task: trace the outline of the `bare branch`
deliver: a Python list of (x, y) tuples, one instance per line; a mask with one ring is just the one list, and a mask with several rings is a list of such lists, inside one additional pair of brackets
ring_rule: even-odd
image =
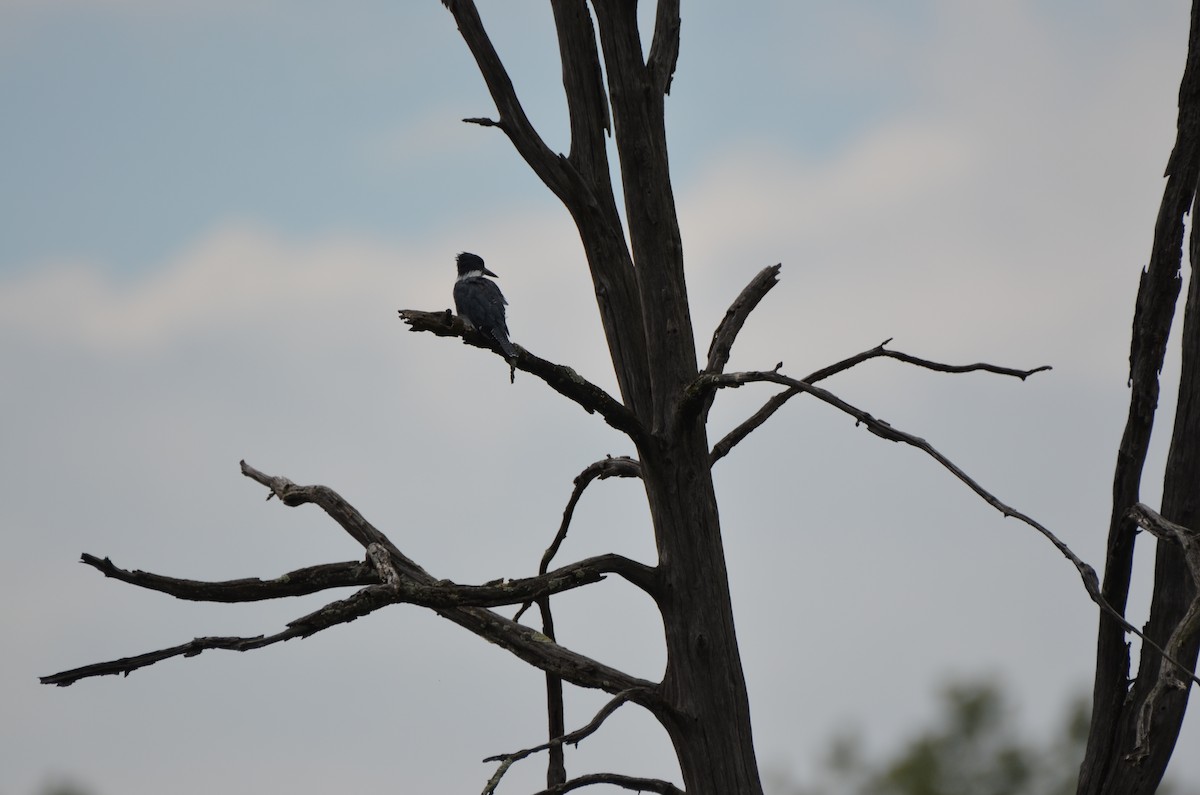
[[(656, 687), (654, 683), (634, 677), (552, 642), (543, 634), (481, 607), (463, 606), (459, 607), (432, 607), (438, 614), (501, 647), (533, 666), (578, 686), (599, 689), (614, 693), (629, 689), (649, 693)], [(377, 542), (390, 553), (393, 565), (404, 577), (404, 588), (440, 585), (439, 581), (403, 554), (388, 539), (331, 489), (323, 486), (298, 486), (285, 478), (266, 475), (242, 462), (242, 469), (247, 476), (266, 486), (287, 505), (292, 506), (314, 501), (366, 547)], [(614, 574), (632, 571), (635, 578), (641, 565), (618, 556), (601, 556)]]
[[(696, 381), (697, 388), (735, 388), (743, 384), (763, 381), (784, 385), (811, 395), (853, 417), (870, 432), (886, 440), (903, 443), (921, 450), (940, 464), (990, 505), (1007, 517), (1015, 518), (1039, 532), (1075, 566), (1092, 601), (1104, 611), (1122, 624), (1124, 628), (1166, 657), (1166, 652), (1130, 623), (1105, 600), (1100, 591), (1098, 576), (1093, 568), (1081, 559), (1060, 539), (1041, 523), (1001, 501), (925, 440), (903, 431), (853, 406), (827, 390), (773, 371), (760, 371), (723, 374), (701, 374)], [(1177, 666), (1184, 671), (1189, 670), (1176, 662)], [(1190, 678), (1200, 682), (1193, 673)]]
[[(565, 723), (565, 705), (563, 693), (563, 683), (561, 678), (551, 673), (544, 673), (547, 696), (547, 725), (548, 737), (552, 739), (566, 734)], [(547, 770), (547, 786), (554, 786), (564, 783), (567, 779), (564, 750), (560, 744), (548, 749)], [(542, 621), (542, 631), (552, 641), (557, 641), (549, 596), (537, 599)]]
[(1179, 545), (1184, 551), (1194, 583), (1200, 588), (1200, 532), (1168, 520), (1144, 504), (1139, 502), (1130, 508), (1128, 515), (1141, 527), (1162, 540)]
[[(404, 602), (429, 607), (444, 617), (496, 643), (532, 665), (551, 672), (576, 685), (618, 692), (628, 688), (649, 695), (656, 684), (627, 675), (551, 642), (544, 635), (477, 606), (471, 606), (474, 601), (489, 604), (516, 604), (531, 595), (533, 586), (547, 594), (599, 580), (598, 570), (625, 567), (621, 556), (601, 556), (550, 573), (542, 577), (493, 586), (418, 585), (403, 577), (391, 585), (371, 585), (344, 600), (335, 601), (314, 612), (288, 623), (288, 629), (271, 636), (199, 638), (182, 645), (150, 653), (74, 669), (41, 678), (42, 683), (65, 686), (87, 677), (122, 674), (177, 656), (194, 656), (208, 649), (219, 648), (247, 651), (298, 637), (306, 637), (333, 626), (349, 622), (389, 604)], [(509, 584), (517, 587), (510, 593)]]
[(760, 270), (741, 292), (729, 307), (714, 333), (709, 349), (705, 372), (714, 373), (722, 372), (729, 359), (732, 346), (749, 315), (764, 297), (778, 282), (781, 264), (777, 264)]
[[(614, 477), (641, 477), (641, 464), (635, 459), (625, 456), (615, 458), (611, 456), (587, 466), (574, 480), (574, 488), (563, 513), (563, 517), (558, 531), (554, 539), (545, 552), (539, 566), (539, 574), (545, 573), (565, 538), (576, 506), (584, 491), (593, 480)], [(651, 587), (649, 579), (642, 578), (642, 582), (630, 581), (645, 590)], [(648, 575), (652, 572), (647, 568), (643, 575)]]
[[(540, 358), (518, 345), (518, 354), (512, 364), (518, 369), (535, 375), (556, 391), (579, 405), (587, 412), (600, 414), (609, 425), (625, 433), (637, 442), (644, 436), (644, 430), (633, 413), (601, 388), (582, 377), (570, 367), (556, 364)], [(399, 310), (399, 316), (415, 331), (433, 333), (438, 336), (459, 337), (467, 344), (501, 353), (496, 342), (473, 330), (467, 329), (461, 320), (448, 312), (428, 312), (416, 310)]]
[(500, 766), (484, 788), (483, 795), (492, 795), (500, 781), (511, 765), (540, 751), (560, 748), (564, 745), (577, 745), (580, 741), (596, 731), (611, 714), (635, 695), (635, 691), (623, 691), (607, 702), (590, 722), (581, 728), (567, 734), (560, 736), (540, 745), (514, 752), (485, 758), (484, 762), (501, 762)]
[[(576, 505), (586, 486), (595, 478), (640, 476), (640, 463), (628, 457), (614, 458), (610, 456), (589, 466), (575, 480), (575, 484), (556, 537), (544, 554), (539, 565), (539, 575), (546, 574), (549, 565), (565, 537)], [(550, 738), (557, 738), (565, 733), (564, 709), (562, 679), (550, 673), (546, 673), (548, 725)], [(550, 787), (567, 782), (563, 751), (560, 743), (549, 748), (547, 782)], [(627, 580), (647, 591), (653, 584), (654, 569), (628, 560), (630, 570), (623, 575)], [(553, 620), (549, 596), (536, 599), (541, 614), (543, 631), (551, 640), (555, 640)], [(533, 602), (525, 602), (512, 619), (517, 622)], [(497, 783), (512, 760), (498, 770), (493, 780)]]
[(258, 648), (297, 636), (298, 632), (288, 630), (276, 636), (247, 638), (237, 637), (211, 637), (197, 638), (185, 644), (145, 654), (82, 667), (38, 678), (41, 683), (65, 687), (85, 678), (119, 674), (126, 676), (133, 671), (176, 656), (195, 656), (208, 649), (226, 649), (242, 651)]
[(288, 623), (287, 629), (270, 636), (242, 637), (201, 637), (181, 645), (132, 657), (94, 664), (40, 678), (41, 683), (66, 687), (84, 678), (120, 674), (126, 676), (133, 671), (176, 656), (193, 657), (209, 649), (222, 649), (240, 651), (249, 651), (292, 639), (306, 637), (333, 626), (354, 620), (395, 601), (388, 587), (375, 585), (362, 589), (347, 599), (335, 601), (314, 612)]
[(879, 356), (890, 358), (931, 370), (948, 373), (964, 373), (978, 371), (982, 371), (1015, 377), (1023, 381), (1035, 373), (1052, 370), (1051, 366), (1045, 365), (1026, 370), (1004, 367), (981, 362), (967, 365), (950, 365), (919, 358), (897, 351), (886, 349), (881, 344)]
[(228, 603), (238, 603), (305, 595), (333, 588), (346, 587), (358, 587), (380, 583), (378, 575), (361, 561), (324, 564), (294, 570), (271, 580), (248, 578), (215, 582), (190, 580), (163, 576), (140, 570), (124, 570), (113, 564), (109, 558), (99, 558), (84, 552), (81, 558), (82, 562), (95, 568), (108, 577), (147, 589), (168, 594), (183, 600)]
[(380, 550), (388, 552), (387, 565), (377, 564), (387, 584), (367, 586), (350, 597), (289, 623), (288, 630), (271, 636), (250, 638), (200, 638), (182, 646), (44, 677), (43, 683), (65, 685), (89, 676), (124, 673), (176, 656), (193, 656), (209, 648), (251, 649), (311, 634), (334, 625), (351, 621), (384, 605), (402, 601), (429, 607), (440, 615), (507, 650), (526, 662), (575, 685), (615, 693), (630, 689), (644, 695), (635, 700), (648, 706), (655, 701), (656, 684), (627, 674), (550, 641), (545, 635), (471, 603), (513, 604), (598, 580), (605, 571), (640, 578), (645, 566), (616, 555), (599, 556), (532, 579), (482, 586), (460, 586), (437, 580), (410, 559), (333, 490), (323, 486), (299, 486), (284, 477), (270, 476), (242, 462), (242, 473), (269, 488), (272, 495), (289, 507), (310, 503), (319, 505), (370, 552), (378, 562)]
[[(593, 480), (614, 477), (641, 477), (640, 461), (625, 456), (614, 458), (609, 456), (588, 466), (575, 478), (573, 491), (564, 510), (562, 521), (554, 539), (544, 553), (539, 566), (539, 574), (544, 574), (566, 537), (575, 508), (584, 491)], [(645, 591), (652, 594), (655, 587), (654, 568), (636, 564), (621, 574), (626, 580)], [(512, 620), (518, 620), (533, 603), (525, 602)]]
[[(870, 359), (879, 358), (891, 358), (928, 369), (950, 373), (961, 373), (983, 371), (1025, 379), (1035, 373), (1052, 369), (1047, 365), (1028, 370), (1001, 367), (984, 363), (968, 365), (949, 365), (918, 358), (885, 347), (892, 339), (888, 339), (876, 346), (813, 372), (801, 380), (807, 383), (812, 384), (840, 373)], [(801, 394), (803, 390), (788, 389), (775, 394), (753, 415), (725, 435), (712, 449), (710, 462), (715, 463), (726, 455), (739, 443), (768, 419), (791, 398)]]
[(560, 786), (552, 787), (533, 794), (536, 795), (559, 795), (582, 787), (599, 784), (607, 784), (617, 786), (637, 792), (650, 792), (662, 795), (686, 795), (685, 791), (666, 781), (662, 780), (636, 777), (607, 773), (595, 773), (581, 776), (573, 779)]
[(564, 195), (569, 178), (567, 170), (563, 168), (563, 160), (548, 147), (537, 133), (521, 105), (509, 76), (486, 32), (474, 2), (470, 0), (442, 0), (453, 15), (461, 35), (473, 55), (499, 113), (499, 121), (475, 118), (464, 120), (472, 123), (498, 127), (505, 132), (521, 156), (541, 179), (558, 195)]
[(586, 0), (552, 0), (551, 4), (556, 26), (571, 133), (571, 147), (568, 159), (593, 191), (600, 190), (607, 194), (608, 203), (613, 202), (606, 146), (606, 133), (611, 132), (611, 120), (593, 24)]
[[(253, 578), (220, 582), (180, 579), (138, 570), (130, 571), (118, 568), (107, 558), (99, 559), (85, 553), (84, 561), (109, 577), (137, 586), (193, 601), (235, 603), (303, 595), (335, 587), (383, 585), (394, 595), (393, 601), (431, 608), (476, 607), (495, 607), (523, 603), (601, 581), (606, 574), (617, 574), (637, 584), (646, 578), (649, 567), (619, 555), (607, 554), (582, 560), (535, 577), (508, 580), (500, 579), (484, 585), (464, 585), (442, 580), (429, 585), (417, 583), (395, 570), (391, 555), (382, 544), (372, 544), (368, 552), (383, 551), (387, 558), (372, 554), (373, 567), (360, 562), (329, 564), (298, 570), (271, 582)], [(388, 575), (381, 579), (380, 572)]]
[(284, 477), (270, 476), (249, 465), (243, 460), (239, 464), (243, 475), (265, 486), (270, 490), (267, 499), (277, 498), (284, 504), (292, 507), (307, 504), (314, 504), (321, 508), (366, 550), (372, 544), (379, 544), (386, 548), (404, 573), (419, 580), (423, 577), (433, 580), (422, 568), (403, 554), (395, 544), (363, 517), (360, 513), (335, 491), (323, 485), (300, 486)]

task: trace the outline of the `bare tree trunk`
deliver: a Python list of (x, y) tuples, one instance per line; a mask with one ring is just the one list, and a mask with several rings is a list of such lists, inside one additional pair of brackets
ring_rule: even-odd
[(675, 437), (659, 451), (643, 451), (644, 477), (658, 542), (661, 589), (659, 604), (664, 624), (669, 661), (662, 685), (662, 695), (668, 708), (658, 716), (672, 739), (688, 793), (762, 793), (752, 740), (749, 707), (734, 628), (726, 569), (704, 435), (699, 429)]
[[(1156, 225), (1150, 263), (1143, 274), (1137, 298), (1130, 358), (1131, 407), (1117, 461), (1103, 595), (1123, 615), (1128, 596), (1137, 528), (1129, 513), (1137, 501), (1159, 395), (1159, 377), (1181, 284), (1180, 271), (1185, 215), (1194, 205), (1200, 171), (1200, 1), (1192, 9), (1188, 55), (1180, 91), (1177, 141), (1166, 170), (1167, 182)], [(1163, 677), (1174, 675), (1157, 650), (1142, 644), (1137, 681), (1130, 682), (1130, 649), (1123, 630), (1108, 614), (1100, 614), (1092, 721), (1077, 792), (1081, 795), (1150, 795), (1156, 791), (1173, 752), (1187, 705), (1190, 687), (1162, 686)], [(1165, 474), (1161, 516), (1187, 528), (1200, 528), (1200, 319), (1200, 285), (1196, 277), (1198, 239), (1193, 227), (1190, 251), (1193, 270), (1185, 308), (1181, 375), (1174, 428)], [(1179, 637), (1181, 623), (1196, 599), (1196, 587), (1180, 544), (1158, 542), (1150, 620), (1145, 628), (1146, 636), (1165, 649), (1176, 639), (1175, 660), (1195, 670), (1200, 633)]]
[(753, 747), (748, 698), (737, 644), (703, 415), (696, 412), (681, 416), (686, 390), (699, 375), (684, 273), (683, 251), (669, 170), (663, 105), (678, 46), (678, 4), (662, 3), (649, 65), (644, 63), (634, 3), (617, 0), (594, 1), (608, 81), (631, 248), (640, 296), (651, 388), (650, 411), (638, 414), (651, 435), (638, 446), (659, 556), (660, 601), (669, 658), (661, 692), (665, 705), (660, 717), (673, 741), (688, 794), (742, 793), (756, 795), (762, 791)]

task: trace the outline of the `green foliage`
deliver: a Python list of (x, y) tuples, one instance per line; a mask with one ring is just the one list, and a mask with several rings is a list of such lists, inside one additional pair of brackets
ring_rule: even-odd
[[(940, 694), (940, 713), (933, 725), (916, 733), (890, 758), (873, 760), (867, 756), (861, 735), (849, 732), (832, 739), (818, 784), (812, 786), (789, 785), (777, 780), (771, 791), (779, 795), (1073, 795), (1088, 733), (1089, 705), (1084, 697), (1073, 698), (1053, 739), (1031, 738), (1016, 725), (1002, 689), (992, 681), (949, 684)], [(1159, 795), (1167, 795), (1169, 787), (1163, 786)]]
[(57, 782), (44, 788), (40, 791), (40, 795), (91, 795), (91, 791), (77, 784), (70, 782)]

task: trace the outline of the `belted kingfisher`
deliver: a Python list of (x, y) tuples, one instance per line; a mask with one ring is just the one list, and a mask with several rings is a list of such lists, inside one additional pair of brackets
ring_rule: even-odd
[(517, 351), (509, 340), (504, 307), (507, 303), (498, 286), (485, 276), (499, 278), (485, 267), (483, 259), (476, 254), (463, 252), (456, 257), (458, 277), (452, 292), (458, 315), (480, 332), (492, 338), (498, 343), (506, 358), (511, 362), (517, 357)]

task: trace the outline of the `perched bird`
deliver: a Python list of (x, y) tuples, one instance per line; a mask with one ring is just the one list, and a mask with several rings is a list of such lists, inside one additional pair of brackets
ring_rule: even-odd
[(453, 291), (453, 295), (458, 315), (480, 332), (494, 339), (511, 363), (518, 353), (509, 339), (504, 308), (507, 303), (498, 286), (486, 276), (497, 278), (496, 274), (487, 269), (482, 258), (475, 254), (464, 252), (456, 257), (458, 275)]

